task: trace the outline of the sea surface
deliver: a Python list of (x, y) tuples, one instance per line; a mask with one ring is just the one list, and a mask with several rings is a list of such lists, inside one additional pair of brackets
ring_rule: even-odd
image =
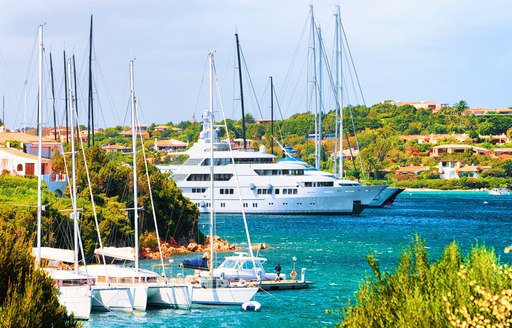
[[(296, 268), (300, 277), (300, 268), (306, 268), (306, 279), (315, 282), (311, 289), (288, 291), (259, 292), (254, 299), (262, 304), (261, 312), (244, 312), (238, 307), (216, 307), (187, 310), (151, 310), (140, 314), (94, 313), (84, 327), (309, 327), (313, 326), (328, 327), (342, 320), (339, 315), (326, 313), (326, 309), (339, 309), (349, 301), (353, 302), (358, 286), (371, 271), (365, 259), (370, 252), (376, 252), (382, 269), (393, 270), (403, 249), (407, 247), (416, 234), (425, 239), (431, 261), (435, 261), (450, 242), (456, 241), (465, 255), (473, 245), (484, 245), (493, 248), (503, 263), (512, 263), (512, 254), (503, 253), (504, 248), (512, 244), (512, 196), (495, 196), (482, 192), (449, 192), (405, 191), (398, 197), (393, 205), (376, 209), (366, 209), (360, 216), (247, 216), (252, 244), (267, 243), (271, 249), (258, 252), (260, 256), (267, 258), (266, 271), (272, 271), (277, 262), (281, 261), (282, 271), (288, 275), (293, 265), (292, 257), (296, 257)], [(223, 239), (243, 247), (247, 245), (242, 219), (238, 216), (217, 216), (217, 233)], [(175, 256), (172, 266), (172, 274), (191, 274), (176, 266), (184, 259), (198, 255)], [(203, 232), (208, 232), (207, 217), (201, 217)], [(142, 261), (142, 265), (149, 268), (155, 261)], [(220, 262), (225, 254), (218, 254)]]

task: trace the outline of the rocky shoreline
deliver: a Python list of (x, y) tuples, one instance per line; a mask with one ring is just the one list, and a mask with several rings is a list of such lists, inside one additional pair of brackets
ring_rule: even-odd
[[(207, 236), (205, 244), (199, 244), (194, 240), (190, 240), (187, 245), (179, 245), (173, 238), (168, 242), (161, 242), (162, 257), (166, 259), (170, 258), (174, 255), (194, 253), (207, 253), (210, 249), (210, 238)], [(233, 243), (223, 240), (219, 237), (215, 235), (213, 242), (214, 252), (232, 252), (241, 250), (242, 248)], [(140, 250), (140, 258), (145, 259), (160, 259), (160, 254), (158, 247), (152, 248), (147, 247)], [(253, 244), (252, 249), (255, 250), (269, 249), (270, 247), (264, 243)]]

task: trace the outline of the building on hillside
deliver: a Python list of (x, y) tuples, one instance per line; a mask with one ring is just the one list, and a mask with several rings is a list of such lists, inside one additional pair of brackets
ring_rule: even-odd
[(424, 101), (415, 101), (409, 102), (397, 101), (393, 101), (389, 103), (396, 106), (411, 105), (417, 109), (430, 109), (434, 113), (438, 112), (443, 108), (448, 106), (448, 104), (443, 104), (438, 102)]
[(480, 135), (479, 133), (479, 139), (484, 140), (489, 143), (495, 145), (500, 145), (505, 144), (510, 142), (510, 139), (506, 136), (507, 135), (503, 133), (499, 135)]
[(398, 174), (414, 174), (416, 175), (421, 173), (430, 169), (428, 166), (415, 166), (411, 165), (411, 166), (400, 167), (397, 169), (393, 170), (393, 173)]
[(436, 146), (431, 149), (430, 156), (436, 158), (444, 154), (448, 154), (463, 153), (467, 150), (471, 150), (473, 154), (482, 155), (490, 155), (490, 150), (480, 147), (464, 144), (445, 144), (443, 145)]
[(492, 157), (503, 159), (511, 159), (512, 157), (512, 148), (494, 148)]
[[(136, 126), (136, 135), (137, 137), (141, 137), (145, 139), (149, 138), (149, 134), (147, 130), (147, 125), (141, 124), (140, 124)], [(124, 130), (119, 133), (121, 135), (125, 137), (132, 137), (132, 129), (127, 129), (129, 130)]]
[(6, 147), (0, 147), (0, 171), (3, 175), (7, 173), (14, 176), (37, 176), (41, 174), (43, 180), (51, 191), (55, 192), (59, 197), (62, 196), (67, 185), (67, 176), (64, 174), (57, 174), (53, 172), (52, 163), (52, 159), (42, 158), (41, 169), (38, 168), (38, 157), (39, 156), (25, 153), (22, 151), (17, 149)]
[(453, 160), (447, 160), (439, 162), (437, 167), (440, 173), (440, 178), (445, 179), (458, 179), (464, 177), (479, 178), (482, 171), (491, 168), (488, 166), (464, 166), (461, 161)]
[(115, 144), (113, 145), (104, 145), (101, 147), (104, 151), (108, 152), (112, 152), (129, 153), (132, 151), (132, 148), (127, 146)]
[(508, 108), (493, 108), (495, 109), (487, 108), (469, 108), (464, 111), (468, 115), (480, 116), (489, 115), (512, 115), (512, 109)]
[[(21, 147), (24, 149), (27, 154), (38, 155), (38, 136), (19, 132), (4, 132), (0, 134), (0, 145), (3, 145), (5, 147), (11, 147), (11, 141), (17, 141), (21, 143)], [(61, 144), (53, 139), (48, 137), (42, 137), (42, 158), (52, 158), (56, 152), (61, 150)]]
[[(343, 153), (343, 160), (345, 160), (347, 161), (355, 159), (359, 154), (359, 150), (352, 148), (348, 149), (344, 149), (342, 155)], [(337, 158), (339, 158), (340, 154), (339, 150), (335, 153), (337, 154)], [(332, 155), (331, 157), (333, 157)]]
[(155, 149), (159, 151), (172, 152), (176, 152), (185, 150), (188, 145), (187, 143), (177, 140), (173, 139), (167, 140), (159, 140), (155, 139)]
[(418, 144), (422, 144), (426, 143), (435, 144), (447, 140), (457, 142), (465, 142), (470, 140), (469, 134), (457, 134), (454, 133), (450, 134), (438, 134), (416, 135), (403, 135), (399, 137), (404, 141), (417, 140)]
[[(232, 148), (233, 150), (237, 150), (244, 149), (244, 143), (243, 138), (236, 138), (231, 141)], [(246, 149), (255, 149), (255, 144), (254, 140), (250, 139), (246, 139)]]

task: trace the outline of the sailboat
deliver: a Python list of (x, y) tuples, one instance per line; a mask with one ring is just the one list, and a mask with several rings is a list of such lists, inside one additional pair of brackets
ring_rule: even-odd
[(251, 300), (259, 289), (259, 286), (250, 286), (243, 284), (230, 284), (230, 282), (222, 277), (216, 277), (213, 272), (214, 268), (214, 227), (215, 222), (214, 203), (214, 196), (215, 192), (214, 185), (215, 176), (214, 171), (214, 141), (215, 139), (213, 107), (213, 74), (214, 66), (212, 53), (208, 54), (209, 66), (210, 94), (210, 106), (209, 110), (206, 114), (209, 122), (209, 128), (206, 132), (206, 137), (209, 141), (210, 155), (210, 200), (211, 210), (209, 211), (210, 225), (209, 234), (210, 240), (209, 263), (209, 270), (208, 275), (201, 277), (199, 283), (191, 285), (192, 297), (192, 303), (200, 305), (240, 305)]
[(87, 267), (90, 273), (98, 277), (98, 281), (107, 282), (111, 285), (129, 287), (133, 300), (133, 309), (140, 311), (146, 311), (148, 306), (172, 308), (190, 308), (191, 300), (188, 286), (171, 284), (156, 272), (139, 267), (138, 224), (138, 204), (136, 158), (136, 113), (135, 100), (133, 59), (130, 64), (131, 98), (132, 120), (132, 142), (133, 164), (133, 194), (134, 202), (133, 209), (135, 237), (135, 248), (125, 247), (120, 248), (114, 247), (103, 248), (95, 250), (95, 254), (112, 258), (117, 260), (130, 261), (134, 261), (134, 268), (120, 266), (115, 264), (105, 265), (96, 265)]
[[(78, 213), (76, 203), (76, 187), (72, 193), (73, 210), (71, 216), (74, 223), (74, 235), (75, 251), (41, 246), (42, 196), (42, 109), (43, 104), (42, 75), (43, 71), (42, 66), (43, 44), (43, 26), (39, 25), (39, 62), (38, 113), (38, 189), (37, 221), (37, 246), (33, 251), (36, 257), (37, 264), (40, 266), (43, 258), (49, 260), (50, 266), (43, 268), (54, 281), (58, 289), (58, 295), (59, 303), (66, 307), (68, 314), (73, 314), (78, 319), (89, 320), (91, 309), (91, 292), (89, 284), (94, 282), (92, 277), (78, 272)], [(64, 269), (60, 269), (60, 262), (74, 263), (74, 270)], [(75, 186), (75, 176), (73, 170), (73, 186)]]

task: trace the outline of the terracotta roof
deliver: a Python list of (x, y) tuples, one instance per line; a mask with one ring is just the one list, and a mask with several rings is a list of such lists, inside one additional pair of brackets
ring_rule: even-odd
[[(4, 133), (0, 133), (0, 143), (4, 144), (6, 141), (13, 140), (20, 141), (24, 143), (37, 143), (38, 141), (38, 136), (19, 132), (2, 132)], [(52, 138), (46, 137), (42, 137), (42, 142), (45, 144), (60, 144)]]
[[(25, 153), (22, 151), (17, 149), (5, 147), (0, 147), (0, 151), (2, 151), (10, 154), (15, 156), (30, 159), (36, 161), (38, 160), (38, 156)], [(53, 161), (52, 160), (44, 158), (42, 158), (42, 162), (46, 163), (50, 163)]]
[(175, 146), (186, 147), (187, 145), (186, 143), (178, 140), (172, 139), (168, 140), (158, 140), (156, 141), (156, 145), (160, 147), (169, 146)]
[(429, 167), (427, 166), (410, 166), (406, 167), (401, 167), (393, 171), (396, 173), (412, 173), (417, 174), (417, 173), (425, 171), (429, 169)]

